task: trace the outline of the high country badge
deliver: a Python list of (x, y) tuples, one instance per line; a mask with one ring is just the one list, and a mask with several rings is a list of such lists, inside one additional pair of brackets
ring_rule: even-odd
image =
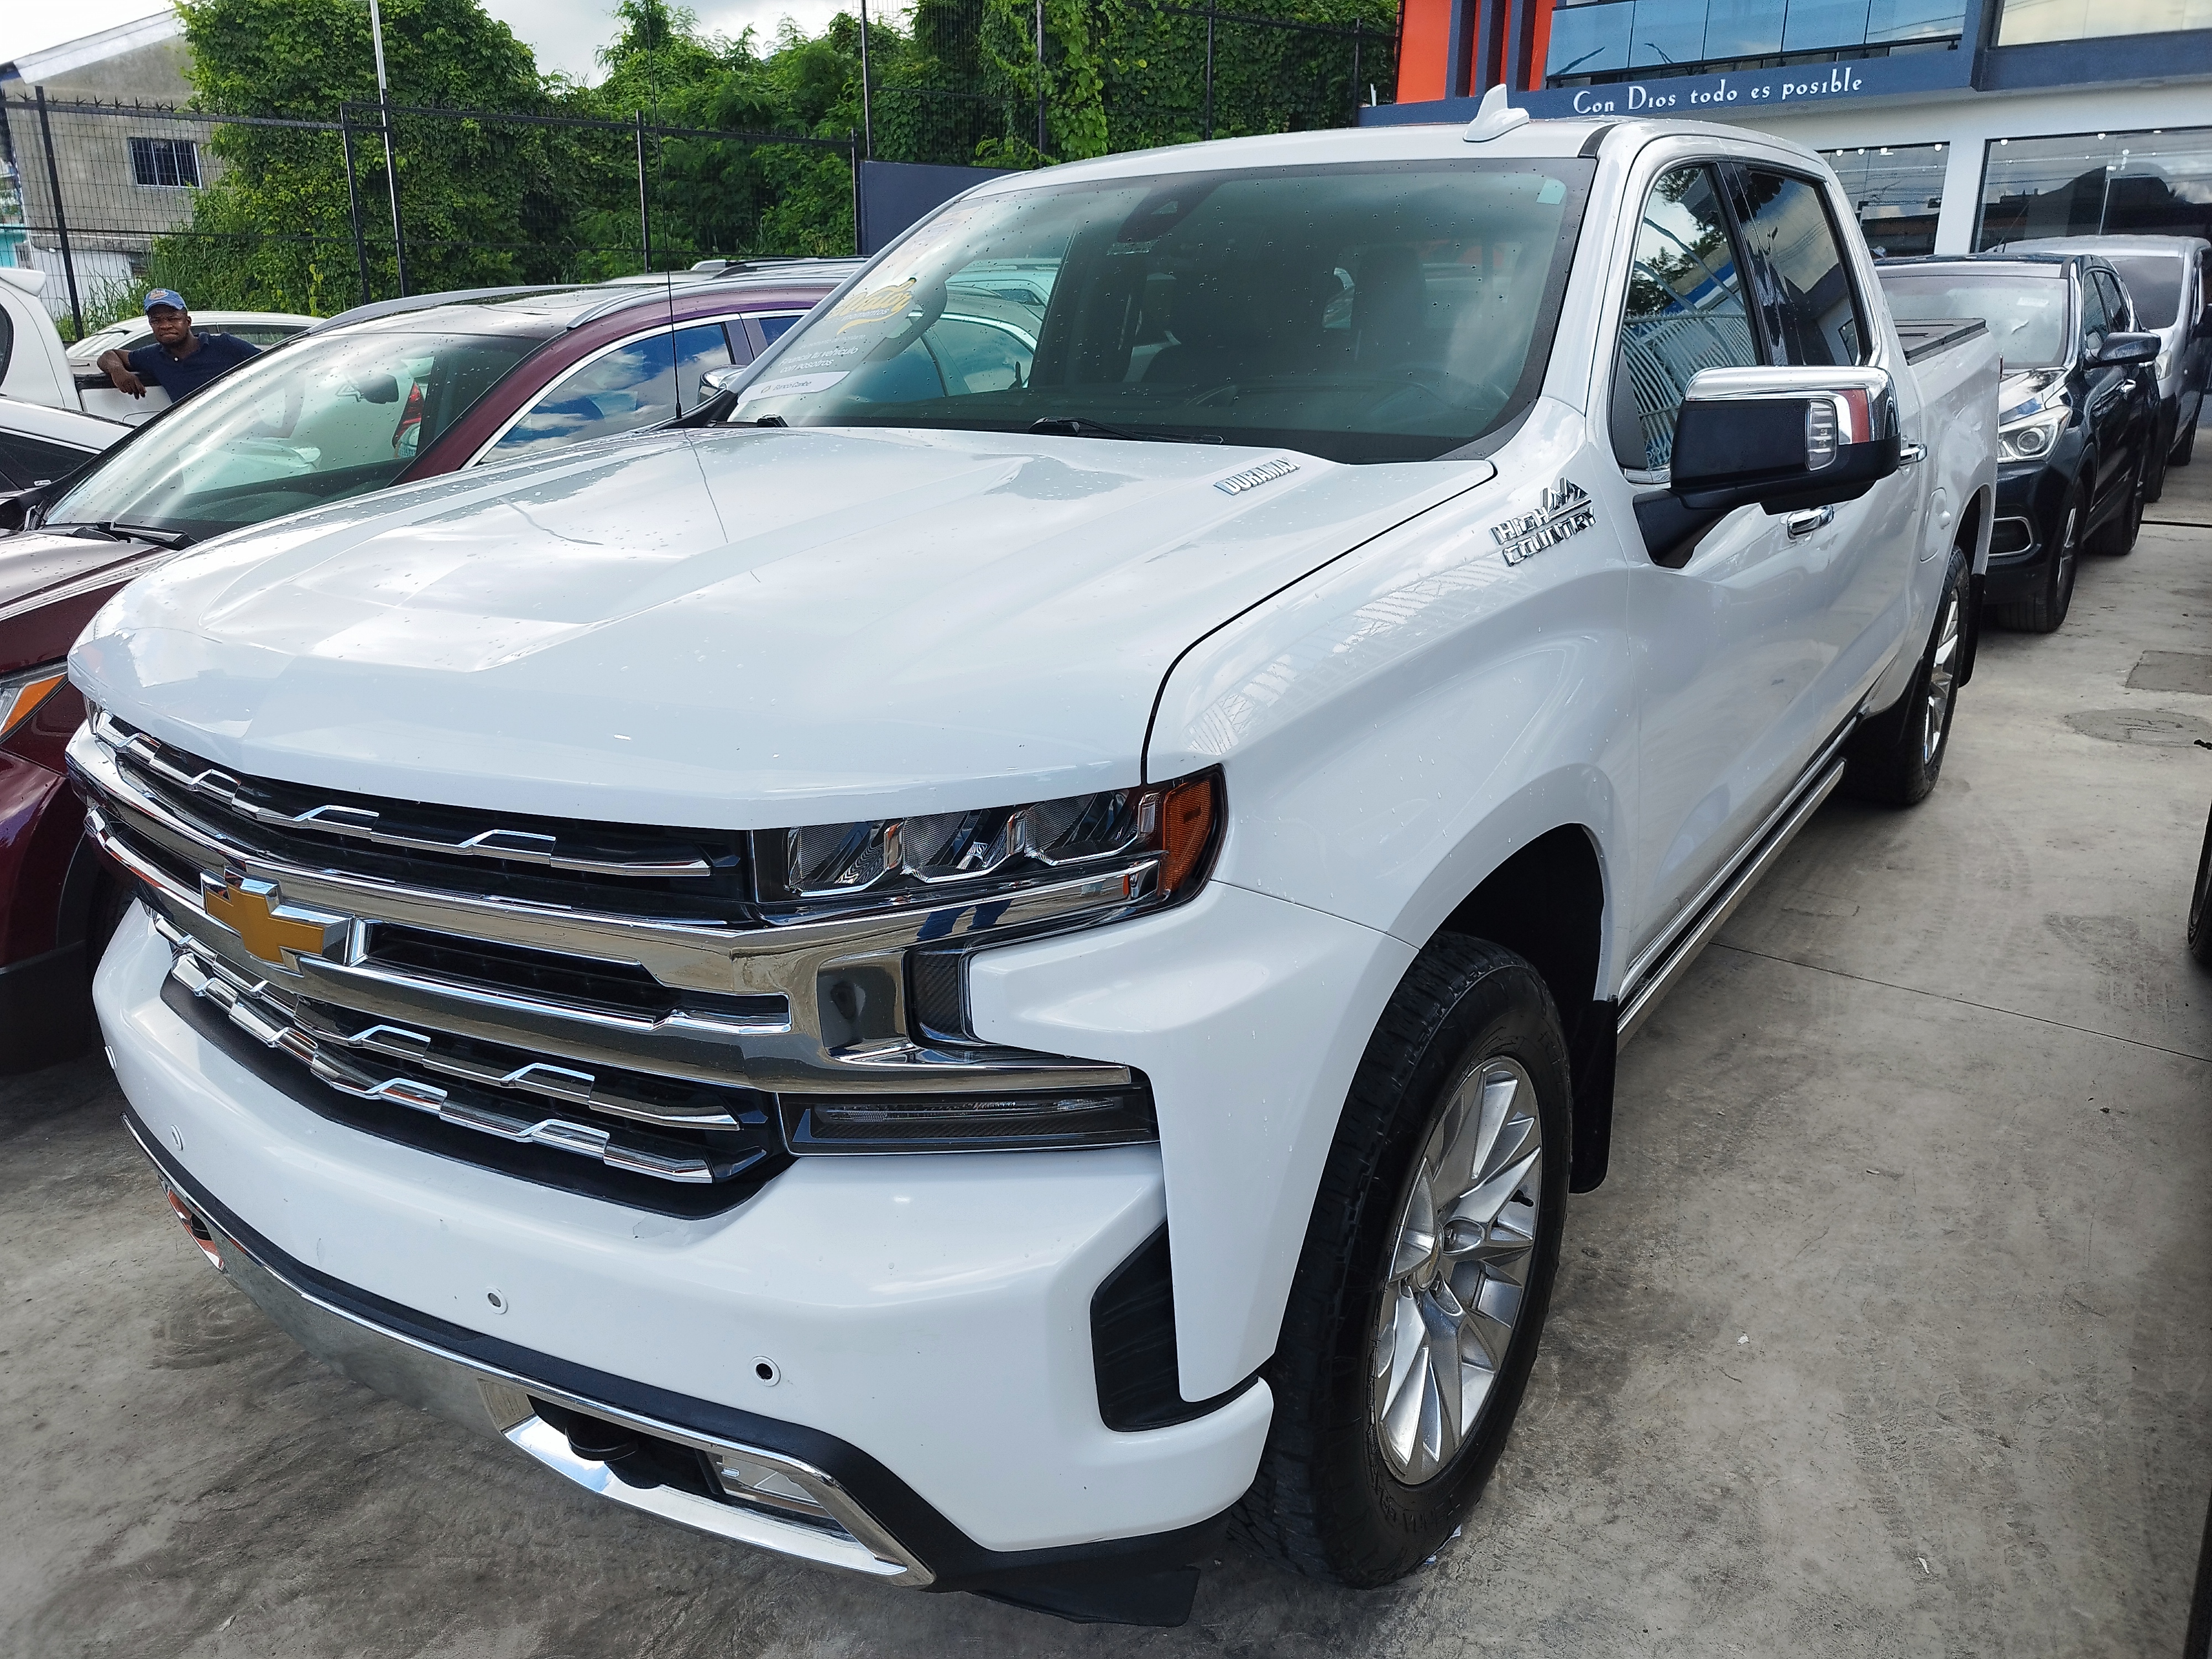
[(1507, 565), (1516, 565), (1588, 528), (1594, 523), (1594, 507), (1584, 489), (1563, 477), (1555, 486), (1544, 491), (1539, 510), (1511, 518), (1493, 527), (1491, 532)]

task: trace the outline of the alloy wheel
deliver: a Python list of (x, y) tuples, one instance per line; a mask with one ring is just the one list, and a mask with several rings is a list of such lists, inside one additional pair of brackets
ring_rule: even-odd
[(1371, 1348), (1370, 1416), (1376, 1443), (1392, 1473), (1407, 1485), (1419, 1485), (1439, 1474), (1473, 1432), (1504, 1361), (1518, 1320), (1536, 1236), (1541, 1190), (1541, 1133), (1534, 1082), (1516, 1060), (1494, 1056), (1468, 1072), (1433, 1121), (1397, 1225)]
[(1955, 690), (1960, 636), (1960, 600), (1956, 587), (1946, 591), (1945, 605), (1928, 675), (1923, 709), (1921, 756), (1923, 769), (1933, 766), (1947, 738), (1950, 707)]

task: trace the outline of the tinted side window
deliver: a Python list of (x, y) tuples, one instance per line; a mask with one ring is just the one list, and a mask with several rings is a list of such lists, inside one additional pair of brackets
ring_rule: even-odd
[(665, 331), (623, 345), (585, 364), (554, 385), (500, 438), (484, 459), (489, 463), (605, 437), (673, 418), (678, 412), (675, 336)]
[(1690, 380), (1705, 368), (1752, 366), (1759, 362), (1734, 252), (1713, 172), (1707, 167), (1671, 170), (1656, 182), (1643, 211), (1632, 258), (1613, 379), (1612, 426), (1616, 455), (1625, 467), (1662, 469), (1670, 460), (1676, 414)]
[(715, 368), (731, 367), (734, 361), (728, 337), (720, 323), (692, 325), (678, 331), (675, 337), (679, 408), (687, 413), (697, 408), (702, 400), (702, 382), (704, 374)]
[(1843, 252), (1821, 189), (1807, 180), (1773, 172), (1748, 168), (1741, 170), (1740, 213), (1766, 334), (1778, 362), (1819, 367), (1863, 362), (1869, 339)]
[(2133, 328), (2133, 307), (2125, 291), (2110, 273), (2100, 270), (2094, 275), (2115, 331), (2124, 331)]
[(16, 488), (32, 488), (70, 477), (92, 458), (91, 452), (15, 433), (0, 433), (0, 472), (4, 472)]
[(2085, 271), (2078, 286), (2082, 312), (2081, 332), (2085, 350), (2095, 350), (2110, 328), (2109, 307), (2102, 292), (2094, 280), (2094, 272)]
[(14, 324), (6, 307), (0, 304), (0, 380), (4, 379), (12, 357)]

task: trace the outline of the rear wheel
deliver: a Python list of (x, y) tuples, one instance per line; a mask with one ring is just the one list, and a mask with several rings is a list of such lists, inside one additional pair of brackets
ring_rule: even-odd
[(1334, 1137), (1268, 1379), (1276, 1407), (1261, 1468), (1236, 1516), (1238, 1531), (1266, 1555), (1303, 1573), (1361, 1588), (1389, 1583), (1419, 1567), (1452, 1534), (1480, 1497), (1510, 1430), (1534, 1358), (1557, 1265), (1566, 1192), (1570, 1073), (1559, 1016), (1542, 981), (1522, 958), (1482, 940), (1442, 936), (1410, 968), (1367, 1047)]
[(1929, 641), (1910, 689), (1897, 708), (1875, 719), (1854, 741), (1845, 780), (1852, 793), (1895, 806), (1915, 804), (1932, 791), (1940, 772), (1955, 709), (1965, 635), (1967, 555), (1956, 548), (1951, 553)]
[(2069, 493), (2059, 524), (2056, 551), (2038, 592), (2029, 599), (1990, 607), (1994, 619), (2006, 628), (2039, 633), (2055, 632), (2063, 623), (2070, 606), (2079, 562), (2079, 538), (2087, 493), (2078, 482)]
[(2198, 416), (2193, 412), (2176, 446), (2171, 453), (2168, 462), (2169, 467), (2185, 467), (2190, 465), (2198, 424)]

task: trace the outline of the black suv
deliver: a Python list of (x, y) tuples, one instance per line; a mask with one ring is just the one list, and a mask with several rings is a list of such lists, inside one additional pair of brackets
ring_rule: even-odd
[(1996, 337), (2004, 362), (1999, 394), (2000, 471), (1985, 599), (1994, 619), (2005, 626), (2048, 633), (2061, 626), (2070, 604), (2080, 550), (2124, 555), (2134, 546), (2154, 463), (2159, 398), (2153, 365), (2162, 343), (2158, 335), (2134, 331), (2134, 311), (2124, 284), (2109, 261), (2095, 255), (2039, 252), (1925, 257), (1880, 261), (1880, 275), (1893, 315), (1902, 321), (1980, 317)]

